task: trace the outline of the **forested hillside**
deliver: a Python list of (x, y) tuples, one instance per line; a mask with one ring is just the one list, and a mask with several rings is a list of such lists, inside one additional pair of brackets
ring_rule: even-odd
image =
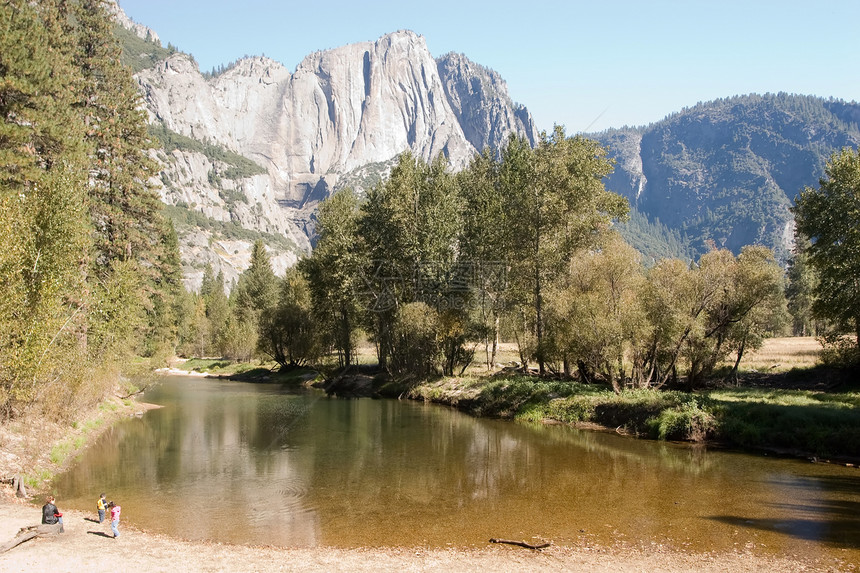
[(781, 93), (776, 94), (737, 96), (695, 105), (647, 127), (612, 130), (592, 136), (608, 147), (618, 165), (606, 184), (608, 188), (626, 196), (634, 207), (653, 221), (658, 219), (670, 229), (688, 237), (694, 253), (703, 254), (714, 245), (738, 252), (746, 244), (761, 244), (772, 248), (781, 260), (786, 260), (792, 235), (790, 206), (803, 187), (817, 185), (830, 154), (845, 147), (855, 148), (860, 142), (860, 104)]

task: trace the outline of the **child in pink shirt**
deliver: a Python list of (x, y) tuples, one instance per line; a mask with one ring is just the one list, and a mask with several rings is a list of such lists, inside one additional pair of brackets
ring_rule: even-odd
[(120, 506), (111, 501), (108, 505), (108, 508), (110, 512), (111, 526), (112, 531), (116, 540), (120, 535), (118, 529), (119, 522), (121, 510)]

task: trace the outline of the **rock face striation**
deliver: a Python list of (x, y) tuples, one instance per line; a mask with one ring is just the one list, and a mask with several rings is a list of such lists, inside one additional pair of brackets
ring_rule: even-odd
[[(224, 168), (196, 152), (178, 149), (162, 155), (165, 204), (184, 206), (215, 221), (238, 223), (244, 228), (286, 237), (297, 248), (281, 266), (292, 264), (297, 254), (309, 251), (316, 205), (334, 190), (347, 184), (360, 189), (385, 174), (399, 154), (407, 150), (428, 161), (444, 152), (454, 169), (464, 167), (475, 154), (487, 146), (497, 150), (513, 132), (535, 142), (538, 134), (528, 110), (512, 102), (502, 77), (460, 55), (449, 54), (437, 60), (431, 56), (423, 37), (410, 31), (397, 31), (379, 39), (310, 54), (291, 72), (280, 63), (265, 57), (244, 58), (216, 77), (203, 76), (190, 56), (178, 52), (136, 76), (151, 123), (200, 142), (214, 144), (256, 162), (265, 173), (230, 181), (211, 176)], [(201, 262), (207, 260), (224, 271), (228, 280), (240, 271), (222, 257), (190, 248), (189, 241), (181, 241), (184, 259), (193, 253), (198, 270), (186, 269), (186, 275), (200, 275)], [(204, 240), (198, 236), (192, 241), (199, 246)]]

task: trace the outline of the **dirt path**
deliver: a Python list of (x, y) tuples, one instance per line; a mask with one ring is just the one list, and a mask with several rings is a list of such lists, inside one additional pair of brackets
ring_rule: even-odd
[[(290, 549), (243, 546), (182, 541), (120, 525), (121, 538), (112, 539), (108, 522), (100, 524), (90, 515), (75, 511), (64, 511), (65, 533), (55, 538), (31, 540), (0, 556), (0, 572), (31, 572), (42, 571), (79, 573), (133, 571), (137, 573), (193, 570), (203, 572), (271, 572), (294, 571), (310, 572), (353, 571), (381, 572), (470, 571), (478, 572), (497, 571), (515, 572), (568, 571), (590, 572), (601, 571), (623, 572), (660, 571), (670, 572), (835, 571), (855, 571), (854, 565), (842, 562), (807, 562), (778, 557), (767, 557), (748, 553), (702, 554), (693, 555), (664, 549), (646, 551), (632, 548), (552, 547), (539, 551), (500, 545), (490, 545), (482, 549), (375, 548), (343, 549), (334, 548)], [(20, 527), (37, 524), (40, 509), (8, 498), (8, 491), (0, 496), (0, 543), (12, 539)]]

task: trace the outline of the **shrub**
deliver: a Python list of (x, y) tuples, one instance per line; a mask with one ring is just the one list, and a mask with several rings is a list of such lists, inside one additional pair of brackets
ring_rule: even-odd
[(405, 305), (398, 311), (393, 328), (394, 348), (391, 359), (393, 370), (401, 374), (407, 374), (419, 377), (427, 376), (437, 370), (440, 351), (437, 339), (439, 327), (437, 312), (422, 301)]
[(658, 415), (648, 421), (650, 436), (663, 440), (687, 440), (697, 442), (701, 442), (713, 436), (716, 430), (716, 420), (714, 416), (700, 405), (698, 401), (694, 398), (683, 403), (679, 406), (662, 410)]

